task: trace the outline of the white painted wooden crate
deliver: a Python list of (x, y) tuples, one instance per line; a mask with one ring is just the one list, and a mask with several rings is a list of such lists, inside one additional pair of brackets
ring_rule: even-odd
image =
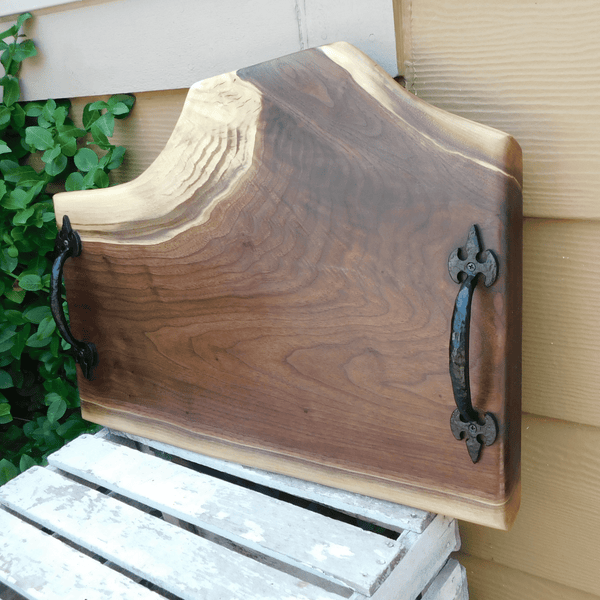
[(460, 546), (456, 522), (446, 517), (213, 459), (153, 441), (104, 430), (95, 436), (83, 435), (49, 457), (50, 467), (31, 469), (0, 488), (0, 597), (4, 599), (83, 600), (109, 599), (264, 600), (361, 600), (367, 598), (378, 600), (466, 600), (468, 595), (464, 568), (448, 556)]

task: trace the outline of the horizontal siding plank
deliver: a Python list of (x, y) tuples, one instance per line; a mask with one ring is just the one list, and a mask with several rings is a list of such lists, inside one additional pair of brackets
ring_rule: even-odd
[[(84, 597), (88, 600), (160, 600), (161, 597), (122, 575), (107, 567), (5, 511), (0, 508), (0, 593), (2, 598), (9, 600), (24, 597), (30, 600), (79, 600)], [(2, 583), (17, 591), (20, 596), (4, 589)]]
[(265, 495), (103, 439), (83, 435), (49, 457), (50, 465), (102, 486), (248, 548), (275, 558), (319, 577), (328, 577), (330, 581), (347, 583), (353, 590), (370, 595), (391, 565), (398, 563), (415, 541), (402, 535), (397, 542), (385, 537), (304, 509)]
[(249, 481), (333, 508), (339, 511), (393, 531), (400, 532), (406, 530), (422, 533), (437, 515), (426, 511), (306, 481), (246, 466), (233, 462), (213, 458), (163, 443), (122, 432), (114, 431), (109, 434), (113, 440), (131, 440), (147, 445), (154, 449), (215, 470)]
[(409, 4), (403, 11), (405, 74), (409, 88), (426, 101), (454, 113), (512, 134), (523, 148), (524, 168), (524, 207), (526, 216), (550, 218), (581, 218), (600, 219), (600, 170), (597, 163), (600, 150), (600, 39), (597, 33), (600, 28), (600, 4), (594, 0), (574, 0), (567, 5), (559, 0), (487, 2), (476, 0), (395, 0), (399, 11), (401, 4)]
[(600, 426), (600, 404), (597, 399), (600, 388), (600, 262), (596, 259), (600, 254), (600, 222), (539, 220), (527, 219), (524, 228), (523, 368), (523, 411), (553, 418)]
[(461, 564), (466, 568), (470, 600), (598, 600), (599, 596), (591, 594), (531, 575), (518, 570), (500, 565), (492, 561), (488, 561), (459, 553), (458, 558)]
[[(114, 133), (111, 142), (117, 145), (123, 145), (127, 150), (122, 166), (110, 173), (112, 184), (118, 184), (130, 181), (145, 171), (156, 158), (163, 149), (170, 136), (181, 113), (188, 89), (179, 89), (154, 92), (144, 92), (135, 94), (136, 100), (133, 110), (125, 119), (116, 119)], [(75, 98), (71, 101), (70, 117), (80, 126), (84, 107), (89, 103), (101, 100), (107, 100), (110, 96), (99, 96)]]
[(208, 600), (227, 598), (231, 600), (280, 600), (288, 597), (300, 600), (339, 600), (339, 596), (281, 572), (272, 569), (247, 557), (217, 545), (185, 530), (100, 493), (48, 469), (34, 467), (0, 488), (0, 501), (13, 510), (85, 548), (100, 555), (137, 576), (141, 577), (186, 600), (195, 600), (199, 597)]
[(464, 552), (545, 579), (592, 594), (600, 591), (600, 571), (597, 566), (600, 550), (600, 428), (524, 415), (523, 421), (522, 476), (523, 497), (520, 512), (511, 531), (502, 532), (465, 523), (460, 524)]

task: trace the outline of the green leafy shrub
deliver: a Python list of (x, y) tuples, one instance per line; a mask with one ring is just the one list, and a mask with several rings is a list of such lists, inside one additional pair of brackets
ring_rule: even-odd
[(108, 172), (122, 164), (125, 149), (110, 143), (116, 119), (124, 118), (132, 109), (135, 97), (127, 95), (115, 95), (108, 100), (90, 103), (84, 108), (81, 127), (77, 127), (69, 117), (70, 102), (66, 100), (21, 103), (18, 75), (22, 61), (37, 54), (34, 43), (20, 34), (21, 26), (31, 15), (27, 13), (20, 16), (16, 24), (0, 34), (0, 60), (6, 72), (0, 80), (3, 92), (0, 108), (0, 485), (34, 464), (44, 464), (46, 456), (83, 432), (97, 428), (80, 417), (74, 359), (66, 352), (71, 347), (59, 337), (50, 309), (49, 295), (50, 273), (57, 230), (50, 192), (65, 189), (69, 191), (109, 186)]

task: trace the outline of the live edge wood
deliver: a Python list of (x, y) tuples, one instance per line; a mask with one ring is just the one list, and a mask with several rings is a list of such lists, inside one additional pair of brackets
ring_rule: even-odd
[[(79, 377), (83, 416), (95, 422), (212, 455), (500, 528), (510, 527), (519, 505), (521, 317), (521, 155), (519, 145), (508, 135), (433, 108), (407, 92), (365, 55), (346, 43), (336, 43), (200, 82), (191, 88), (173, 135), (155, 162), (138, 179), (112, 188), (55, 195), (57, 221), (66, 213), (83, 240), (83, 256), (70, 260), (64, 270), (73, 334), (97, 344), (101, 361), (93, 382)], [(495, 413), (500, 425), (499, 438), (473, 466), (464, 444), (452, 437), (448, 421), (454, 405), (448, 370), (450, 319), (458, 288), (446, 272), (450, 251), (463, 245), (471, 224), (478, 223), (485, 245), (498, 253), (501, 275), (492, 287), (476, 289), (471, 326), (471, 383), (475, 407)]]

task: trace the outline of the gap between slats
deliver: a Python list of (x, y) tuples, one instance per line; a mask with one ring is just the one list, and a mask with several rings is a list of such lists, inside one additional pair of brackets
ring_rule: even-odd
[(332, 600), (340, 597), (285, 574), (275, 571), (245, 557), (217, 547), (209, 542), (68, 479), (49, 469), (33, 468), (0, 489), (0, 500), (6, 505), (42, 525), (52, 529), (94, 552), (107, 558), (131, 572), (165, 588), (184, 599), (196, 599), (199, 593), (208, 600), (224, 597), (263, 600), (291, 596), (301, 587), (302, 591), (298, 598)]
[(404, 533), (395, 541), (255, 492), (205, 475), (102, 439), (83, 436), (49, 458), (49, 462), (55, 467), (102, 486), (199, 528), (213, 539), (235, 549), (265, 558), (270, 564), (283, 566), (333, 584), (343, 584), (367, 595), (372, 594), (410, 547), (412, 537)]

